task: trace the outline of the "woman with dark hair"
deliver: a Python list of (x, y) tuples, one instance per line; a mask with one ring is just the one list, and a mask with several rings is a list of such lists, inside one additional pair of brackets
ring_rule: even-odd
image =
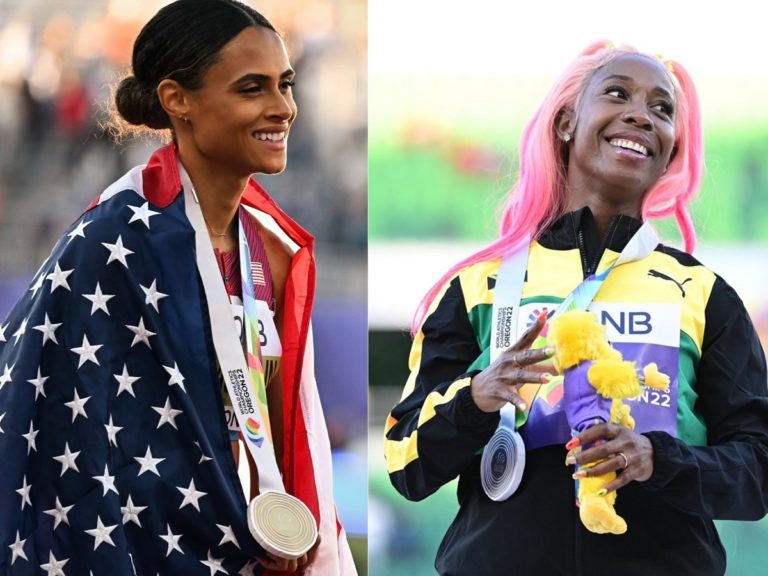
[[(294, 75), (281, 37), (262, 15), (236, 0), (179, 0), (161, 9), (143, 28), (134, 45), (131, 74), (115, 91), (115, 108), (123, 127), (170, 131), (171, 143), (103, 191), (64, 235), (0, 330), (0, 572), (7, 574), (179, 574), (254, 573), (355, 574), (355, 569), (333, 504), (330, 446), (314, 379), (310, 318), (315, 278), (313, 239), (284, 213), (250, 175), (280, 173), (285, 167), (288, 136), (297, 111), (292, 95)], [(240, 445), (248, 458), (251, 476), (249, 497), (237, 473)]]
[[(408, 383), (386, 422), (385, 452), (391, 483), (407, 498), (419, 501), (458, 476), (459, 511), (437, 551), (437, 572), (451, 576), (484, 574), (557, 575), (723, 575), (727, 561), (713, 519), (755, 520), (768, 513), (768, 395), (765, 356), (745, 308), (732, 287), (694, 258), (695, 233), (687, 206), (700, 187), (704, 151), (700, 111), (694, 83), (680, 63), (600, 42), (585, 48), (558, 79), (525, 129), (519, 146), (519, 177), (504, 205), (498, 240), (452, 267), (427, 294), (416, 317)], [(604, 325), (607, 336), (624, 358), (642, 365), (653, 360), (670, 379), (667, 391), (648, 390), (627, 401), (636, 424), (633, 430), (610, 412), (610, 403), (589, 403), (589, 425), (583, 427), (580, 390), (588, 390), (586, 362), (555, 376), (548, 333), (553, 320), (569, 309), (589, 309)], [(626, 520), (611, 526), (583, 523), (574, 480), (596, 486), (594, 494)], [(674, 216), (685, 244), (684, 251), (660, 244), (649, 219)]]

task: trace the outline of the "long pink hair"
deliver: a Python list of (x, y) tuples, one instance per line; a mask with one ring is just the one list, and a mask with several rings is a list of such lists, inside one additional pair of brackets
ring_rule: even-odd
[(434, 299), (445, 283), (459, 270), (474, 263), (500, 257), (519, 248), (529, 236), (536, 239), (564, 213), (566, 204), (566, 170), (567, 146), (556, 133), (556, 124), (559, 114), (567, 108), (577, 110), (582, 91), (597, 70), (619, 56), (626, 54), (640, 54), (661, 62), (669, 72), (676, 89), (675, 154), (666, 171), (644, 197), (642, 208), (643, 220), (674, 216), (683, 239), (685, 250), (690, 253), (695, 248), (696, 234), (687, 206), (698, 192), (703, 170), (703, 138), (699, 101), (692, 79), (679, 63), (643, 53), (629, 46), (615, 46), (602, 41), (588, 46), (566, 69), (549, 91), (541, 105), (524, 129), (519, 146), (519, 171), (517, 181), (505, 199), (501, 213), (498, 238), (486, 247), (453, 265), (425, 295), (415, 313), (412, 332), (416, 333)]

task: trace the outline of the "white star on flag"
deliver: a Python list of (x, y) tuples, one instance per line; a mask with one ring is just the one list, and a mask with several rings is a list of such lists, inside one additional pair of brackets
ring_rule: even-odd
[(224, 525), (216, 524), (216, 526), (223, 532), (223, 536), (219, 544), (221, 546), (226, 543), (229, 542), (233, 543), (239, 550), (240, 548), (239, 544), (235, 536), (232, 528), (228, 525)]
[(140, 318), (139, 324), (135, 326), (131, 325), (125, 325), (130, 331), (134, 333), (134, 337), (130, 347), (132, 347), (138, 343), (142, 342), (146, 344), (147, 347), (151, 348), (148, 338), (157, 334), (145, 328), (143, 318)]
[(98, 281), (95, 290), (93, 294), (83, 294), (83, 297), (92, 302), (91, 311), (91, 316), (98, 310), (102, 310), (109, 317), (110, 313), (107, 307), (107, 302), (115, 296), (111, 294), (104, 294), (101, 289)]
[(112, 491), (119, 495), (119, 493), (115, 486), (115, 477), (109, 474), (108, 467), (106, 463), (103, 476), (93, 476), (92, 478), (97, 480), (102, 483), (103, 487), (103, 497), (110, 491)]
[(74, 471), (79, 472), (79, 470), (75, 462), (76, 458), (80, 455), (80, 451), (75, 452), (71, 452), (68, 446), (68, 442), (65, 442), (65, 450), (62, 455), (53, 457), (54, 460), (61, 462), (62, 466), (60, 477), (69, 469), (73, 469)]
[(150, 471), (155, 473), (159, 478), (160, 474), (157, 469), (157, 464), (165, 460), (165, 458), (153, 458), (150, 447), (148, 446), (146, 453), (144, 457), (134, 457), (135, 460), (141, 464), (140, 470), (137, 475), (140, 476), (145, 472)]
[(7, 341), (5, 335), (5, 329), (7, 328), (7, 324), (3, 325), (0, 324), (0, 342), (5, 342)]
[(69, 238), (68, 244), (76, 237), (81, 237), (85, 238), (84, 229), (93, 221), (82, 221), (77, 224), (77, 226), (74, 230), (67, 234)]
[(178, 428), (175, 423), (175, 419), (179, 414), (183, 413), (182, 410), (172, 409), (170, 403), (170, 398), (167, 398), (164, 407), (158, 407), (152, 406), (153, 410), (160, 414), (160, 418), (157, 427), (158, 430), (163, 424), (170, 424), (174, 428), (178, 430)]
[(194, 480), (192, 479), (188, 488), (184, 488), (177, 486), (177, 488), (184, 496), (183, 500), (179, 507), (180, 510), (185, 506), (191, 504), (199, 511), (200, 511), (198, 500), (208, 494), (205, 492), (197, 491), (194, 484)]
[(159, 312), (158, 303), (159, 300), (168, 296), (168, 295), (158, 291), (156, 287), (156, 278), (148, 288), (140, 284), (141, 289), (143, 290), (146, 296), (145, 300), (145, 304), (153, 306), (157, 312)]
[(140, 527), (142, 527), (137, 515), (147, 508), (147, 506), (136, 506), (133, 504), (131, 496), (129, 494), (126, 505), (127, 506), (121, 507), (122, 519), (122, 524), (125, 524), (129, 522), (132, 522), (136, 524)]
[(74, 392), (74, 397), (72, 401), (63, 403), (72, 410), (72, 422), (74, 422), (78, 415), (82, 415), (86, 420), (88, 417), (84, 407), (86, 403), (91, 397), (89, 396), (80, 399), (77, 389), (75, 387)]
[(117, 525), (105, 526), (97, 514), (97, 524), (95, 528), (83, 531), (95, 538), (94, 545), (94, 551), (103, 543), (106, 543), (114, 547), (116, 546), (110, 535), (113, 530), (117, 527)]
[(11, 382), (12, 378), (12, 372), (16, 364), (9, 366), (6, 362), (2, 375), (0, 375), (0, 389), (1, 391), (5, 384)]
[(35, 329), (43, 333), (43, 338), (42, 345), (44, 346), (49, 339), (58, 345), (57, 339), (55, 335), (55, 331), (63, 324), (61, 323), (51, 323), (49, 319), (47, 312), (45, 316), (44, 324), (32, 327)]
[(184, 382), (185, 378), (180, 372), (178, 366), (176, 362), (174, 362), (174, 367), (172, 368), (168, 366), (163, 365), (163, 368), (167, 371), (170, 376), (168, 384), (171, 386), (175, 384), (180, 386), (182, 390), (186, 393)]
[(17, 339), (14, 343), (14, 345), (18, 344), (18, 342), (24, 334), (26, 330), (26, 327), (28, 322), (28, 318), (25, 318), (20, 325), (19, 329), (12, 335)]
[(120, 234), (114, 244), (102, 242), (102, 245), (110, 251), (110, 255), (107, 261), (107, 265), (116, 259), (128, 269), (129, 267), (126, 260), (126, 256), (134, 253), (134, 252), (124, 247), (121, 236)]
[(18, 556), (20, 557), (27, 561), (29, 561), (23, 549), (26, 539), (20, 540), (19, 530), (17, 530), (15, 542), (8, 547), (11, 549), (12, 555), (10, 564), (13, 565)]
[(58, 527), (59, 523), (63, 521), (65, 524), (69, 525), (67, 514), (74, 506), (74, 505), (63, 507), (60, 502), (57, 495), (55, 502), (55, 508), (43, 511), (45, 514), (49, 514), (55, 518), (54, 526), (54, 530)]
[(45, 274), (39, 274), (36, 278), (35, 282), (29, 289), (33, 294), (33, 299), (37, 293), (42, 287), (46, 279)]
[(71, 351), (74, 352), (80, 356), (78, 367), (79, 369), (85, 362), (90, 361), (98, 365), (100, 365), (96, 356), (96, 352), (104, 345), (91, 345), (88, 340), (86, 335), (84, 333), (82, 347), (71, 348)]
[(66, 576), (62, 568), (68, 563), (69, 559), (57, 560), (54, 555), (52, 551), (49, 551), (49, 562), (40, 566), (40, 568), (48, 573), (48, 576)]
[(253, 576), (253, 571), (257, 565), (257, 561), (249, 560), (246, 564), (238, 573), (239, 576)]
[(123, 429), (123, 427), (114, 426), (112, 416), (110, 413), (109, 423), (104, 425), (106, 429), (108, 436), (108, 442), (113, 445), (117, 448), (117, 444), (116, 435), (119, 431)]
[(210, 549), (207, 554), (207, 561), (200, 560), (201, 563), (206, 566), (210, 569), (210, 576), (213, 576), (220, 571), (227, 575), (228, 573), (222, 566), (224, 558), (219, 559), (212, 557)]
[[(1, 415), (0, 416), (0, 423), (1, 423), (7, 412), (5, 412)], [(4, 431), (2, 427), (0, 425), (0, 434), (4, 433)]]
[(184, 554), (179, 545), (179, 541), (182, 536), (181, 534), (177, 535), (174, 535), (171, 530), (169, 524), (167, 524), (167, 529), (168, 531), (166, 535), (160, 535), (159, 537), (164, 540), (168, 543), (168, 548), (166, 557), (170, 556), (173, 550), (177, 550), (182, 554)]
[(46, 279), (52, 281), (50, 291), (51, 295), (57, 288), (62, 287), (69, 291), (72, 291), (68, 283), (67, 278), (74, 270), (74, 268), (69, 270), (63, 271), (60, 269), (58, 261), (55, 264), (54, 272), (48, 274)]
[(205, 455), (203, 450), (198, 441), (193, 442), (198, 448), (201, 452), (201, 457), (198, 463), (199, 464), (203, 463), (203, 462), (212, 460), (212, 458)]
[(129, 221), (129, 224), (137, 221), (141, 221), (145, 225), (147, 229), (150, 229), (149, 218), (160, 214), (160, 212), (156, 212), (149, 209), (149, 204), (150, 203), (146, 202), (140, 207), (129, 205), (127, 206), (134, 212)]
[(34, 386), (35, 386), (35, 400), (37, 400), (38, 396), (41, 395), (46, 398), (44, 387), (45, 383), (49, 376), (42, 376), (40, 369), (38, 366), (36, 378), (30, 379), (26, 381)]
[(23, 511), (25, 504), (29, 504), (31, 507), (30, 493), (32, 485), (31, 484), (27, 485), (26, 480), (26, 475), (24, 475), (23, 480), (22, 488), (16, 490), (16, 492), (20, 494), (22, 498), (21, 508)]
[(133, 388), (133, 383), (140, 379), (139, 377), (130, 376), (127, 371), (127, 364), (124, 364), (123, 374), (119, 375), (113, 375), (119, 384), (119, 387), (116, 396), (118, 396), (124, 391), (126, 391), (135, 398), (135, 394)]
[(28, 456), (31, 450), (37, 451), (36, 444), (36, 437), (40, 430), (34, 430), (32, 421), (30, 421), (29, 433), (21, 435), (28, 441)]

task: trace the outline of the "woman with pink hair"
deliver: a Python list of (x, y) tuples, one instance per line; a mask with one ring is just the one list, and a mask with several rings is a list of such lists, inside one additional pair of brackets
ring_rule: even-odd
[[(437, 572), (453, 576), (468, 574), (626, 574), (723, 575), (726, 559), (713, 519), (758, 520), (768, 512), (768, 397), (765, 356), (742, 301), (727, 283), (692, 257), (696, 236), (687, 206), (699, 189), (703, 167), (702, 124), (694, 83), (681, 64), (601, 41), (584, 50), (555, 83), (525, 129), (519, 147), (519, 178), (503, 207), (498, 240), (453, 266), (426, 295), (415, 317), (409, 376), (400, 402), (393, 408), (386, 425), (385, 453), (391, 482), (407, 498), (419, 501), (458, 476), (459, 511), (437, 553)], [(647, 390), (629, 402), (636, 424), (634, 431), (605, 419), (587, 428), (574, 427), (568, 380), (553, 374), (552, 348), (545, 345), (549, 319), (565, 309), (587, 308), (600, 319), (612, 344), (627, 359), (643, 365), (652, 360), (671, 378), (667, 390)], [(616, 512), (627, 521), (618, 538), (584, 529), (574, 502), (574, 480), (611, 472), (618, 474), (600, 496), (616, 500)], [(649, 220), (670, 216), (676, 219), (685, 251), (660, 244)]]

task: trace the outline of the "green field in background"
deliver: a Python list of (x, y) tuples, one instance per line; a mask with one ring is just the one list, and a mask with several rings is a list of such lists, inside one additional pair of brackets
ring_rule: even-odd
[[(551, 81), (543, 78), (487, 79), (478, 82), (495, 88), (470, 101), (455, 89), (455, 79), (430, 78), (429, 93), (417, 91), (427, 85), (414, 79), (372, 78), (370, 85), (369, 160), (369, 239), (374, 240), (413, 238), (492, 239), (496, 233), (496, 210), (501, 199), (514, 181), (516, 148), (522, 128)], [(706, 171), (701, 193), (692, 207), (700, 240), (707, 242), (768, 241), (768, 112), (760, 98), (768, 95), (768, 86), (758, 78), (721, 81), (706, 79), (699, 87), (704, 113)], [(736, 89), (753, 94), (754, 106), (734, 108), (728, 94)], [(662, 222), (659, 227), (664, 239), (677, 241), (675, 224)], [(464, 163), (480, 159), (470, 171)]]
[[(428, 576), (436, 574), (433, 565), (439, 543), (458, 509), (455, 492), (457, 482), (451, 482), (422, 502), (409, 502), (399, 495), (390, 484), (384, 470), (372, 470), (370, 474), (369, 498), (387, 506), (388, 511), (398, 522), (397, 533), (386, 539), (386, 548), (381, 555), (370, 556), (370, 576)], [(717, 521), (718, 532), (728, 555), (726, 576), (751, 576), (764, 573), (766, 555), (765, 546), (768, 541), (768, 517), (758, 522)]]
[[(390, 143), (372, 144), (369, 149), (369, 237), (373, 240), (404, 238), (490, 239), (495, 235), (497, 205), (513, 182), (514, 167), (510, 155), (503, 151), (481, 146), (475, 141), (464, 139), (451, 146), (445, 143), (411, 147), (396, 146)], [(749, 129), (724, 129), (708, 131), (706, 141), (706, 171), (700, 196), (693, 203), (693, 213), (700, 240), (708, 242), (768, 241), (768, 125)], [(490, 157), (485, 164), (470, 174), (461, 170), (457, 156), (477, 154)], [(676, 239), (674, 225), (662, 224), (659, 229), (665, 238)]]

